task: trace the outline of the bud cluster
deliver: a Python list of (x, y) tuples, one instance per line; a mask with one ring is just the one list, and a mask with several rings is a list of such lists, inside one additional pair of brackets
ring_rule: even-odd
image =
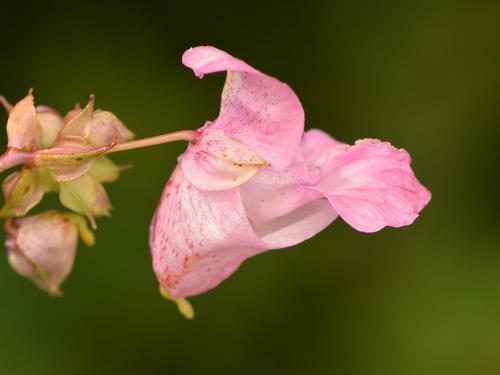
[[(4, 227), (7, 234), (6, 244), (9, 263), (20, 274), (30, 279), (38, 286), (52, 295), (61, 295), (60, 286), (71, 271), (76, 251), (79, 236), (86, 245), (94, 245), (94, 235), (87, 225), (87, 219), (93, 229), (97, 228), (95, 218), (110, 215), (111, 204), (103, 184), (117, 180), (122, 168), (104, 154), (116, 145), (132, 139), (135, 135), (110, 111), (94, 110), (94, 99), (93, 95), (83, 109), (78, 105), (63, 117), (55, 110), (46, 106), (35, 106), (31, 89), (27, 96), (13, 106), (0, 96), (0, 101), (8, 112), (7, 131), (8, 140), (6, 152), (0, 157), (0, 171), (20, 164), (20, 169), (9, 174), (2, 183), (4, 205), (0, 209), (0, 218), (5, 219)], [(58, 211), (52, 210), (30, 216), (26, 216), (42, 199), (46, 193), (58, 193), (61, 204), (70, 211)]]

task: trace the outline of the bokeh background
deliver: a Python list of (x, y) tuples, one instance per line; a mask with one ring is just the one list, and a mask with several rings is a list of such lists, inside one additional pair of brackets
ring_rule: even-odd
[[(216, 117), (224, 75), (208, 76), (201, 81), (179, 63), (182, 52), (190, 46), (209, 44), (217, 46), (292, 85), (305, 107), (308, 128), (318, 127), (347, 142), (366, 137), (384, 139), (411, 152), (417, 177), (433, 192), (433, 199), (413, 226), (369, 235), (358, 233), (339, 220), (315, 238), (294, 248), (267, 253), (247, 261), (233, 277), (211, 292), (192, 299), (198, 315), (194, 321), (184, 321), (172, 304), (160, 298), (151, 266), (147, 240), (149, 223), (163, 186), (185, 144), (169, 144), (112, 156), (117, 161), (135, 166), (107, 188), (115, 207), (112, 219), (100, 219), (95, 248), (80, 246), (74, 271), (64, 286), (65, 298), (50, 298), (10, 270), (4, 255), (0, 262), (0, 374), (336, 374), (345, 375), (500, 374), (500, 230), (499, 226), (500, 56), (500, 3), (492, 1), (384, 1), (232, 2), (100, 2), (91, 0), (83, 2), (3, 2), (1, 13), (0, 92), (15, 102), (34, 86), (37, 101), (65, 111), (95, 93), (98, 107), (114, 111), (140, 138), (181, 129), (193, 129)], [(46, 200), (45, 207), (58, 204), (55, 195)]]

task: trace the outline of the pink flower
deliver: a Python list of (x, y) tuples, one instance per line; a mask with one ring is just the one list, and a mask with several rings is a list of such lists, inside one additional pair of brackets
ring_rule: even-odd
[(223, 90), (220, 114), (214, 122), (207, 122), (182, 156), (164, 191), (151, 225), (150, 240), (154, 270), (161, 286), (171, 297), (180, 298), (199, 294), (216, 286), (234, 272), (245, 259), (264, 251), (292, 246), (314, 236), (339, 216), (356, 229), (365, 232), (374, 232), (386, 226), (401, 226), (411, 224), (430, 199), (430, 194), (416, 179), (410, 167), (410, 158), (406, 151), (396, 149), (388, 143), (375, 140), (362, 140), (351, 146), (340, 143), (321, 131), (312, 129), (303, 135), (304, 116), (301, 104), (292, 90), (285, 84), (256, 70), (240, 60), (212, 47), (199, 47), (186, 51), (182, 61), (198, 75), (227, 70), (227, 79)]

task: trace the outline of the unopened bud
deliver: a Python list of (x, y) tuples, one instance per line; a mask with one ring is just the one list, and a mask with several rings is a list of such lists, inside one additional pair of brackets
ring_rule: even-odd
[(83, 240), (89, 244), (93, 244), (93, 235), (87, 228), (83, 218), (77, 215), (55, 211), (48, 211), (40, 214), (15, 220), (8, 220), (4, 226), (7, 233), (6, 245), (8, 253), (8, 261), (15, 271), (31, 280), (39, 287), (51, 295), (57, 296), (62, 294), (59, 288), (71, 271), (76, 253), (79, 230)]

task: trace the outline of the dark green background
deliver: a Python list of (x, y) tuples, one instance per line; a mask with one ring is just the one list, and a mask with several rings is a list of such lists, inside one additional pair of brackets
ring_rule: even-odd
[[(198, 127), (217, 115), (223, 74), (199, 80), (179, 62), (182, 52), (190, 46), (212, 44), (289, 83), (301, 98), (306, 112), (306, 126), (322, 128), (346, 143), (365, 136), (387, 140), (411, 153), (416, 174), (433, 193), (433, 199), (413, 226), (369, 235), (356, 232), (339, 220), (313, 239), (294, 248), (268, 253), (247, 261), (236, 274), (218, 288), (192, 300), (198, 314), (194, 322), (183, 320), (172, 304), (160, 298), (151, 266), (147, 240), (149, 223), (163, 186), (185, 144), (178, 143), (113, 155), (114, 160), (136, 166), (108, 188), (115, 208), (112, 219), (100, 219), (95, 248), (80, 247), (74, 271), (64, 286), (65, 298), (51, 299), (12, 271), (3, 257), (0, 263), (0, 374), (332, 374), (347, 375), (500, 374), (500, 236), (499, 232), (500, 50), (500, 2), (400, 1), (250, 2), (154, 2), (132, 5), (122, 2), (3, 2), (1, 12), (0, 92), (15, 102), (34, 86), (37, 101), (65, 111), (95, 92), (98, 107), (114, 111), (139, 137)], [(47, 204), (56, 205), (55, 196)]]

